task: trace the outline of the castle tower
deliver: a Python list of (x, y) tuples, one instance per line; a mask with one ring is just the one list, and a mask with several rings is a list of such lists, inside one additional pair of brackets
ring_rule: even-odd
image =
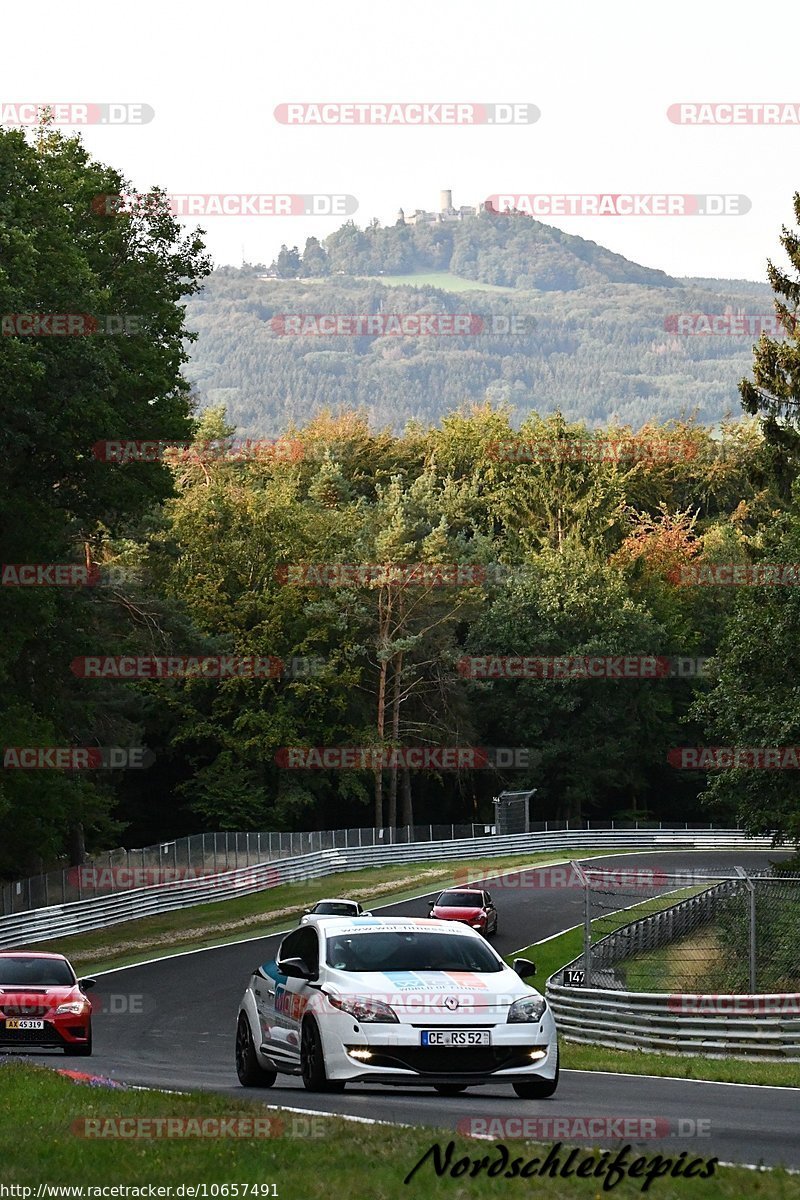
[(452, 190), (442, 190), (440, 193), (440, 209), (441, 213), (448, 212), (452, 209)]
[(405, 216), (404, 211), (401, 206), (398, 211), (396, 220), (396, 224), (401, 225), (405, 225)]

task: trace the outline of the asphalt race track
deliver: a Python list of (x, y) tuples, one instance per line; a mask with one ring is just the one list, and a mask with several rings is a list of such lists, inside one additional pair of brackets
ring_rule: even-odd
[[(715, 1154), (722, 1161), (800, 1167), (800, 1090), (570, 1071), (563, 1071), (556, 1096), (540, 1102), (518, 1100), (509, 1084), (476, 1088), (449, 1099), (425, 1088), (349, 1085), (341, 1096), (308, 1093), (298, 1079), (281, 1075), (272, 1090), (241, 1089), (233, 1065), (234, 1031), (239, 1002), (250, 973), (257, 964), (272, 959), (282, 934), (226, 946), (190, 953), (104, 974), (92, 995), (100, 1009), (94, 1019), (94, 1055), (90, 1060), (68, 1059), (58, 1052), (39, 1051), (29, 1058), (50, 1065), (90, 1071), (134, 1084), (170, 1089), (204, 1089), (278, 1106), (452, 1129), (466, 1118), (557, 1117), (650, 1117), (670, 1121), (670, 1129), (706, 1128), (710, 1134), (642, 1143), (643, 1149), (707, 1158)], [(499, 882), (490, 886), (499, 912), (499, 931), (494, 943), (503, 956), (582, 921), (582, 893), (576, 888), (503, 888)], [(678, 851), (622, 855), (591, 860), (591, 865), (634, 866), (678, 872), (689, 869), (732, 872), (735, 864), (758, 869), (777, 855), (760, 852)], [(382, 913), (427, 916), (426, 897), (373, 909)]]

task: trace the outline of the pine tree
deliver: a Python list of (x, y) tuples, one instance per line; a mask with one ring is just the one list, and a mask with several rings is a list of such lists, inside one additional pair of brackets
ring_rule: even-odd
[[(800, 331), (797, 324), (797, 313), (800, 306), (800, 236), (784, 226), (779, 240), (794, 270), (793, 276), (768, 260), (767, 277), (775, 295), (775, 311), (787, 337), (776, 339), (763, 333), (754, 351), (753, 382), (744, 378), (739, 385), (743, 408), (748, 414), (761, 416), (765, 437), (768, 443), (776, 448), (774, 464), (788, 491), (791, 474), (787, 459), (800, 455)], [(795, 220), (800, 225), (800, 193), (795, 193), (793, 201)]]

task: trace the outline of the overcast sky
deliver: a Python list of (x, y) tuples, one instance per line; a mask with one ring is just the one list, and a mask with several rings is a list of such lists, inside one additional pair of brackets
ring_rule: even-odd
[[(394, 221), (397, 208), (436, 208), (441, 188), (451, 188), (455, 204), (475, 204), (495, 192), (745, 194), (753, 203), (748, 215), (720, 217), (559, 217), (549, 223), (602, 244), (638, 262), (676, 274), (764, 279), (766, 257), (780, 259), (780, 225), (792, 223), (792, 194), (800, 184), (800, 125), (683, 127), (667, 120), (666, 109), (681, 101), (791, 102), (800, 107), (796, 46), (776, 9), (749, 4), (705, 5), (678, 0), (656, 7), (633, 0), (548, 6), (538, 0), (381, 4), (376, 1), (203, 5), (184, 0), (83, 7), (40, 0), (34, 8), (4, 6), (0, 58), (0, 101), (138, 102), (151, 105), (156, 115), (148, 125), (86, 128), (83, 139), (93, 154), (122, 170), (140, 191), (157, 184), (174, 193), (349, 193), (358, 199), (357, 223)], [(379, 101), (528, 102), (542, 110), (537, 123), (513, 126), (301, 127), (282, 125), (272, 116), (276, 105), (293, 101)], [(306, 235), (324, 236), (341, 223), (341, 217), (206, 217), (207, 243), (217, 263), (270, 262), (282, 242), (303, 246)]]

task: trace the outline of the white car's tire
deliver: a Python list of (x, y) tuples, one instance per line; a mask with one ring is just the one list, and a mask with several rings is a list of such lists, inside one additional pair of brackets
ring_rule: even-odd
[(559, 1080), (559, 1056), (557, 1050), (555, 1075), (552, 1080), (543, 1079), (527, 1080), (513, 1083), (513, 1088), (519, 1098), (526, 1099), (532, 1099), (536, 1100), (548, 1098), (554, 1094), (557, 1088)]
[(303, 1023), (301, 1031), (301, 1074), (305, 1088), (313, 1092), (342, 1092), (346, 1082), (330, 1080), (327, 1075), (321, 1035), (316, 1021), (308, 1016)]
[(241, 1012), (238, 1020), (236, 1037), (235, 1060), (237, 1073), (240, 1083), (246, 1087), (272, 1087), (277, 1079), (277, 1071), (264, 1069), (258, 1061), (249, 1022), (244, 1012)]

